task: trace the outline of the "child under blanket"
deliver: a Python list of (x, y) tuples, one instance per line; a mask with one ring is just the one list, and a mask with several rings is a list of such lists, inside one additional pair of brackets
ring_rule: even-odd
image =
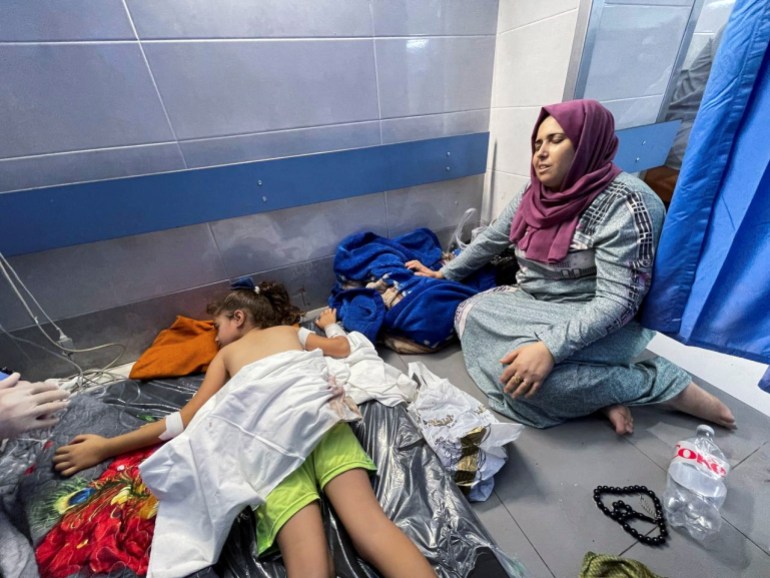
[[(283, 557), (289, 576), (328, 576), (334, 574), (324, 534), (316, 486), (320, 486), (334, 507), (360, 555), (375, 566), (385, 576), (435, 576), (432, 568), (413, 543), (385, 516), (372, 490), (367, 471), (376, 469), (346, 423), (328, 424), (319, 442), (301, 465), (281, 481), (257, 509), (259, 550), (265, 552), (276, 541)], [(237, 382), (240, 372), (278, 362), (281, 357), (291, 358), (298, 356), (305, 378), (314, 379), (331, 391), (320, 367), (313, 365), (322, 355), (301, 354), (302, 350), (319, 350), (326, 355), (345, 357), (350, 349), (347, 339), (337, 324), (335, 310), (326, 310), (316, 322), (328, 335), (323, 337), (291, 325), (298, 320), (299, 311), (291, 305), (285, 288), (279, 284), (264, 282), (257, 286), (235, 288), (221, 301), (211, 305), (208, 310), (214, 317), (220, 350), (210, 365), (200, 389), (178, 413), (124, 435), (108, 438), (88, 434), (76, 436), (70, 444), (57, 449), (54, 459), (55, 470), (67, 476), (119, 454), (170, 439), (189, 426), (191, 430), (211, 426), (193, 418), (201, 408), (215, 406), (218, 392), (230, 381)], [(284, 427), (298, 429), (287, 411)], [(206, 520), (188, 520), (186, 524), (206, 526)], [(171, 486), (168, 496), (171, 502), (185, 497), (175, 495)], [(215, 494), (226, 494), (230, 488), (220, 486), (215, 489)], [(161, 492), (159, 523), (164, 506), (163, 492)], [(147, 466), (156, 467), (160, 457)], [(270, 395), (280, 395), (280, 390), (273, 390)], [(164, 456), (174, 457), (173, 449)], [(154, 574), (151, 555), (150, 574)], [(316, 376), (312, 367), (319, 367)]]

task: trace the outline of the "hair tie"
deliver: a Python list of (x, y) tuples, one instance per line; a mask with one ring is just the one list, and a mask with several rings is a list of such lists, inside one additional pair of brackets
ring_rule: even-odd
[(231, 283), (230, 287), (232, 290), (241, 289), (245, 289), (253, 291), (257, 294), (261, 293), (260, 292), (259, 287), (257, 287), (252, 279), (248, 276), (244, 276), (237, 279)]

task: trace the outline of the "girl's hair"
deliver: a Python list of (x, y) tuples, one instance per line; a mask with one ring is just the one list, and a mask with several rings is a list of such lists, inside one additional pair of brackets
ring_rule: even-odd
[(229, 317), (238, 309), (242, 310), (250, 317), (252, 322), (260, 329), (281, 325), (291, 325), (300, 322), (302, 311), (291, 304), (287, 290), (281, 283), (265, 281), (253, 288), (242, 287), (233, 289), (223, 298), (207, 305), (207, 313), (215, 317), (221, 314), (225, 314)]

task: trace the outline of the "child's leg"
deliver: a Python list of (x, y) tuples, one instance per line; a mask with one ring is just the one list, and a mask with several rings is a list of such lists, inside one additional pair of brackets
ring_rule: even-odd
[(435, 573), (423, 555), (411, 541), (384, 513), (373, 492), (368, 473), (361, 468), (346, 471), (334, 478), (325, 485), (324, 492), (328, 497), (341, 521), (351, 538), (358, 553), (387, 578), (417, 578), (428, 577), (435, 578)]
[(334, 576), (333, 567), (325, 537), (320, 508), (318, 502), (312, 502), (293, 515), (282, 527), (277, 535), (277, 540), (289, 578), (329, 578)]
[(334, 575), (332, 563), (325, 536), (319, 503), (320, 498), (313, 469), (313, 453), (303, 464), (283, 480), (267, 497), (266, 502), (255, 510), (257, 525), (257, 547), (260, 556), (271, 551), (276, 543), (280, 549), (289, 578), (301, 578), (310, 577), (327, 578)]

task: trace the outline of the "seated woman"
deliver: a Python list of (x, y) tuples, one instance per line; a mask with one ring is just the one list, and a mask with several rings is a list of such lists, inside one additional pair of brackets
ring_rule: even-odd
[(515, 285), (494, 288), (465, 301), (456, 309), (455, 322), (469, 373), (496, 410), (530, 426), (546, 428), (602, 409), (619, 435), (633, 432), (633, 419), (627, 406), (666, 403), (671, 407), (728, 428), (736, 427), (733, 415), (723, 403), (696, 385), (687, 373), (663, 358), (634, 362), (654, 334), (633, 320), (650, 285), (654, 256), (664, 217), (664, 208), (660, 199), (640, 180), (624, 172), (612, 162), (618, 145), (612, 114), (595, 100), (577, 100), (543, 107), (532, 135), (531, 182), (513, 198), (497, 219), (456, 258), (435, 272), (415, 260), (405, 264), (421, 275), (460, 280), (512, 245), (519, 265)]
[[(383, 512), (372, 489), (368, 472), (377, 468), (361, 447), (347, 423), (339, 422), (329, 429), (300, 466), (284, 478), (268, 495), (265, 503), (256, 508), (258, 549), (260, 555), (278, 545), (289, 577), (335, 576), (325, 537), (319, 502), (319, 488), (327, 496), (361, 556), (377, 568), (383, 576), (435, 577), (432, 568), (415, 545)], [(319, 349), (326, 355), (345, 358), (350, 352), (349, 342), (336, 322), (335, 310), (326, 310), (317, 321), (318, 326), (326, 330), (327, 338), (292, 325), (299, 320), (299, 311), (290, 304), (287, 290), (281, 285), (263, 281), (258, 287), (234, 289), (221, 301), (211, 305), (220, 350), (210, 364), (200, 389), (178, 413), (111, 439), (89, 434), (76, 436), (70, 443), (57, 449), (53, 460), (55, 469), (63, 475), (68, 476), (121, 453), (156, 444), (178, 434), (189, 425), (198, 411), (231, 380), (236, 380), (239, 373), (270, 357), (285, 353)], [(302, 385), (315, 398), (322, 397), (329, 384), (320, 372), (311, 374), (312, 386)], [(287, 392), (267, 389), (258, 395), (272, 400)], [(290, 432), (299, 431), (288, 419), (285, 426)], [(185, 520), (187, 524), (204, 524), (204, 520)], [(280, 414), (292, 415), (283, 403)], [(236, 484), (233, 480), (226, 489), (232, 491)], [(253, 388), (267, 388), (259, 381)], [(301, 387), (295, 378), (292, 389)], [(315, 368), (315, 364), (307, 364), (304, 368)], [(303, 402), (294, 397), (290, 403)], [(315, 380), (321, 387), (314, 389)], [(268, 455), (265, 461), (276, 458)]]

